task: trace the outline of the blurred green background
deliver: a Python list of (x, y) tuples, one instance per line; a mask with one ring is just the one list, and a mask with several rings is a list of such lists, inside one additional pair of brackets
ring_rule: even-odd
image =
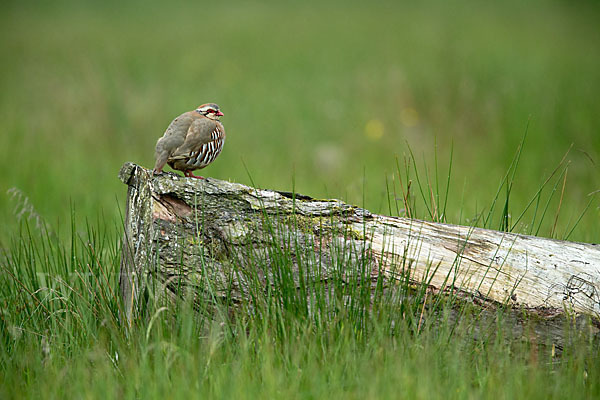
[[(600, 188), (600, 7), (594, 2), (540, 1), (517, 2), (427, 1), (418, 3), (331, 1), (307, 2), (213, 2), (28, 1), (4, 2), (0, 18), (0, 167), (0, 216), (3, 220), (0, 237), (6, 239), (15, 231), (24, 202), (6, 191), (16, 187), (36, 212), (51, 225), (68, 225), (72, 207), (78, 218), (100, 219), (118, 225), (127, 189), (116, 177), (125, 160), (152, 167), (155, 142), (174, 117), (208, 101), (220, 104), (228, 137), (223, 153), (202, 175), (250, 184), (249, 174), (258, 186), (283, 190), (295, 190), (314, 197), (337, 197), (387, 214), (386, 186), (411, 147), (420, 172), (433, 174), (436, 150), (440, 177), (445, 181), (452, 145), (454, 150), (447, 221), (466, 223), (491, 202), (529, 124), (529, 130), (511, 194), (511, 209), (522, 209), (573, 144), (560, 217), (561, 229), (568, 229), (590, 200), (588, 194)], [(594, 203), (571, 239), (599, 242), (598, 209)]]

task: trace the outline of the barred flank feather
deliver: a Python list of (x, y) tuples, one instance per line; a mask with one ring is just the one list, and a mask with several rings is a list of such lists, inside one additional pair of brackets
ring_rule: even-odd
[(215, 160), (222, 150), (225, 140), (223, 133), (217, 126), (211, 134), (212, 141), (201, 146), (197, 152), (192, 152), (186, 164), (191, 169), (197, 169), (204, 168)]

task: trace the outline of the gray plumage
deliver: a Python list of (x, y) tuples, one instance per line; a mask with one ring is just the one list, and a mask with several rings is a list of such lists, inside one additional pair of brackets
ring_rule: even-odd
[(213, 103), (208, 103), (200, 106), (195, 110), (184, 113), (173, 120), (163, 135), (157, 142), (155, 156), (156, 161), (154, 169), (155, 174), (161, 172), (166, 163), (173, 169), (183, 171), (185, 176), (201, 178), (192, 174), (193, 170), (204, 168), (215, 160), (222, 150), (225, 140), (225, 130), (218, 118), (223, 115), (219, 110), (219, 106)]

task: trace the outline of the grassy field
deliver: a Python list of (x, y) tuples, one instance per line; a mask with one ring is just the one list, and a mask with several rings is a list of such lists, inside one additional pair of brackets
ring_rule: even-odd
[[(462, 327), (416, 329), (411, 319), (391, 332), (387, 323), (403, 307), (418, 313), (418, 299), (387, 305), (384, 314), (363, 316), (358, 325), (353, 316), (317, 323), (283, 311), (259, 320), (211, 323), (187, 309), (162, 311), (159, 303), (130, 331), (118, 322), (117, 281), (120, 227), (125, 188), (116, 175), (125, 160), (152, 167), (154, 143), (175, 116), (211, 100), (221, 105), (228, 137), (224, 151), (203, 175), (262, 187), (296, 191), (319, 198), (340, 198), (379, 213), (404, 215), (403, 204), (389, 206), (401, 197), (399, 176), (411, 178), (412, 216), (596, 243), (600, 241), (600, 209), (593, 193), (600, 189), (600, 7), (593, 2), (537, 1), (523, 2), (426, 1), (415, 5), (396, 2), (231, 2), (222, 4), (190, 2), (59, 2), (6, 2), (0, 15), (0, 161), (3, 173), (0, 179), (0, 340), (0, 397), (78, 397), (127, 398), (182, 397), (197, 393), (224, 398), (321, 398), (327, 396), (405, 398), (587, 398), (600, 392), (597, 351), (590, 342), (575, 342), (560, 359), (538, 352), (531, 343), (472, 339)], [(434, 203), (446, 213), (433, 215), (432, 195), (417, 188), (434, 187)]]

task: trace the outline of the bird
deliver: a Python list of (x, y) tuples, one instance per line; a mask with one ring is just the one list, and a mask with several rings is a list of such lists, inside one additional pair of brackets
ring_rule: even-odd
[(207, 103), (199, 106), (194, 110), (186, 112), (178, 116), (171, 122), (161, 138), (157, 142), (155, 152), (155, 165), (153, 171), (154, 175), (161, 173), (166, 163), (172, 168), (183, 172), (185, 177), (205, 179), (201, 176), (193, 175), (194, 170), (201, 169), (212, 163), (221, 152), (225, 142), (226, 135), (225, 130), (219, 118), (224, 115), (216, 103)]

